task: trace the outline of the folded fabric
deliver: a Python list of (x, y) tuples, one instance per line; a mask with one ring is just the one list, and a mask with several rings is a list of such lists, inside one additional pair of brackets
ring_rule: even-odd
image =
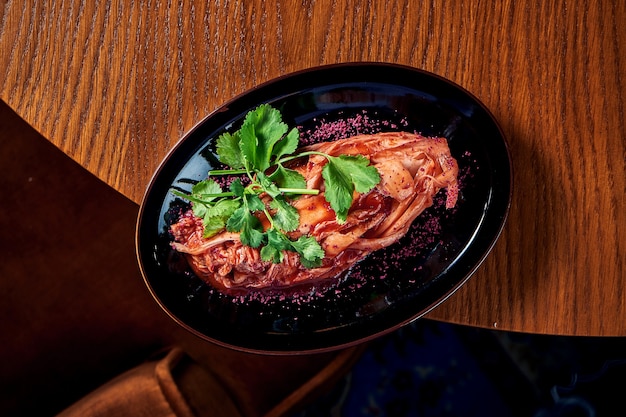
[(228, 393), (224, 391), (217, 380), (193, 361), (180, 349), (174, 348), (162, 359), (142, 364), (120, 375), (89, 394), (60, 413), (57, 417), (113, 417), (117, 416), (150, 417), (196, 417), (203, 416), (226, 417), (238, 417), (240, 414)]

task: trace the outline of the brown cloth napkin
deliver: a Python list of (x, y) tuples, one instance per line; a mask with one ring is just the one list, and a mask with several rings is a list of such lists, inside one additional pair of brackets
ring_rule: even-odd
[(165, 417), (195, 417), (199, 415), (211, 415), (217, 417), (237, 417), (241, 415), (232, 400), (215, 379), (187, 357), (182, 350), (174, 348), (161, 360), (144, 363), (120, 375), (83, 398), (59, 414), (58, 417), (100, 417), (128, 416)]

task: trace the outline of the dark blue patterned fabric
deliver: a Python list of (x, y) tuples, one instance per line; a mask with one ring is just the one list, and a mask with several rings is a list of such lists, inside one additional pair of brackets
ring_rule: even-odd
[(622, 405), (622, 395), (626, 394), (626, 338), (575, 338), (518, 334), (465, 327), (426, 320), (419, 320), (395, 332), (369, 343), (367, 349), (351, 371), (330, 393), (293, 417), (414, 417), (472, 416), (491, 417), (569, 417), (626, 416), (626, 405)]

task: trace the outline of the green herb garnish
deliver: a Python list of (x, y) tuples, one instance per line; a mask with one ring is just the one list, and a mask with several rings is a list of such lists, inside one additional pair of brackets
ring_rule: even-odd
[[(325, 188), (324, 196), (336, 214), (338, 223), (344, 223), (352, 203), (354, 191), (365, 194), (380, 182), (380, 176), (375, 167), (369, 165), (369, 160), (361, 155), (351, 156), (347, 155), (331, 156), (321, 152), (311, 151), (294, 154), (298, 146), (299, 134), (297, 128), (290, 129), (282, 120), (281, 112), (265, 103), (247, 114), (240, 129), (233, 133), (224, 133), (216, 141), (218, 159), (230, 169), (209, 171), (209, 178), (193, 185), (190, 195), (173, 190), (173, 194), (191, 201), (194, 215), (204, 220), (204, 238), (208, 238), (225, 229), (230, 232), (238, 232), (242, 243), (253, 248), (261, 247), (260, 252), (262, 260), (278, 263), (283, 260), (285, 250), (299, 253), (301, 263), (308, 268), (320, 266), (325, 253), (319, 243), (311, 236), (302, 236), (292, 241), (287, 234), (296, 230), (299, 225), (299, 213), (288, 201), (304, 194), (317, 195), (320, 190), (306, 189), (306, 179), (298, 172), (285, 166), (287, 162), (304, 156), (319, 155), (328, 160), (322, 171)], [(218, 175), (246, 175), (250, 183), (244, 186), (240, 179), (233, 180), (227, 192), (211, 177)], [(259, 218), (254, 215), (261, 211), (269, 221), (269, 227), (265, 230)], [(269, 204), (265, 204), (261, 198), (262, 193), (269, 197)]]

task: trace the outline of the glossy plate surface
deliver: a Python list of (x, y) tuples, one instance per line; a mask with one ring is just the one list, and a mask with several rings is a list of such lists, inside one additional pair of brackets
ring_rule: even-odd
[[(504, 225), (511, 198), (511, 167), (506, 141), (491, 114), (476, 98), (458, 86), (436, 75), (407, 67), (387, 64), (358, 63), (325, 66), (290, 74), (259, 86), (223, 105), (186, 134), (161, 164), (148, 188), (140, 209), (137, 227), (137, 251), (141, 270), (148, 288), (161, 307), (179, 324), (201, 337), (219, 344), (246, 351), (283, 354), (331, 350), (362, 342), (393, 330), (425, 314), (465, 283), (491, 250)], [(175, 212), (182, 202), (171, 194), (172, 187), (189, 191), (191, 184), (205, 178), (209, 169), (215, 166), (214, 141), (224, 131), (236, 129), (246, 113), (262, 103), (268, 103), (280, 109), (287, 124), (300, 127), (301, 132), (337, 131), (340, 124), (355, 133), (400, 130), (447, 138), (453, 155), (459, 161), (461, 186), (460, 198), (455, 209), (447, 210), (440, 204), (444, 197), (438, 196), (436, 204), (418, 217), (408, 235), (393, 246), (376, 252), (357, 265), (346, 278), (329, 288), (312, 288), (293, 293), (258, 293), (236, 297), (223, 295), (204, 283), (191, 272), (182, 258), (170, 248), (167, 231), (171, 213)]]

